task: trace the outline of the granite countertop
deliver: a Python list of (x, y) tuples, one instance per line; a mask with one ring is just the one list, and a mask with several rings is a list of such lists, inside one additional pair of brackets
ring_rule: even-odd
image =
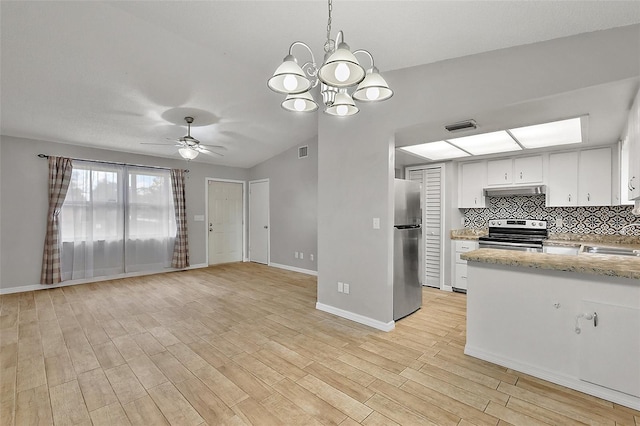
[[(461, 258), (465, 260), (494, 264), (552, 270), (621, 277), (625, 278), (640, 279), (640, 257), (582, 253), (575, 255), (554, 254), (483, 248), (462, 254)], [(621, 247), (621, 245), (609, 244), (612, 246)]]
[(488, 235), (488, 228), (482, 228), (476, 229), (464, 228), (462, 229), (450, 230), (450, 240), (478, 240), (480, 236)]

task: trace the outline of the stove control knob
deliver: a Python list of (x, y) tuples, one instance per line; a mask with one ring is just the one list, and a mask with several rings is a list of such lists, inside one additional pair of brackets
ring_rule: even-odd
[(532, 226), (536, 227), (535, 226), (538, 224), (536, 222), (532, 222)]

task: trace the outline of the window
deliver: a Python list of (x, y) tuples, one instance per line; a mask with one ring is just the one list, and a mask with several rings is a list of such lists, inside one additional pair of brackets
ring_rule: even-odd
[(61, 266), (63, 280), (108, 276), (131, 272), (160, 270), (170, 265), (176, 230), (170, 172), (166, 170), (75, 161), (69, 188), (61, 212), (61, 231), (62, 241)]

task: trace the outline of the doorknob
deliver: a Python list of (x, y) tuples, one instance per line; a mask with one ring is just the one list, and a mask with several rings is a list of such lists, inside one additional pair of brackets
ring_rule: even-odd
[(268, 229), (268, 226), (266, 225), (265, 224), (264, 229)]
[(213, 227), (212, 223), (209, 223), (209, 232), (212, 232), (213, 231)]

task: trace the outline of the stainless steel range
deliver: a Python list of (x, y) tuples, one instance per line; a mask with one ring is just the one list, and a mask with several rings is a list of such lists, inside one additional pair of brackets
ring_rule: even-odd
[(486, 248), (516, 250), (520, 251), (543, 252), (543, 241), (548, 237), (547, 222), (540, 220), (500, 219), (493, 219), (489, 221), (489, 234), (479, 238), (479, 248)]

